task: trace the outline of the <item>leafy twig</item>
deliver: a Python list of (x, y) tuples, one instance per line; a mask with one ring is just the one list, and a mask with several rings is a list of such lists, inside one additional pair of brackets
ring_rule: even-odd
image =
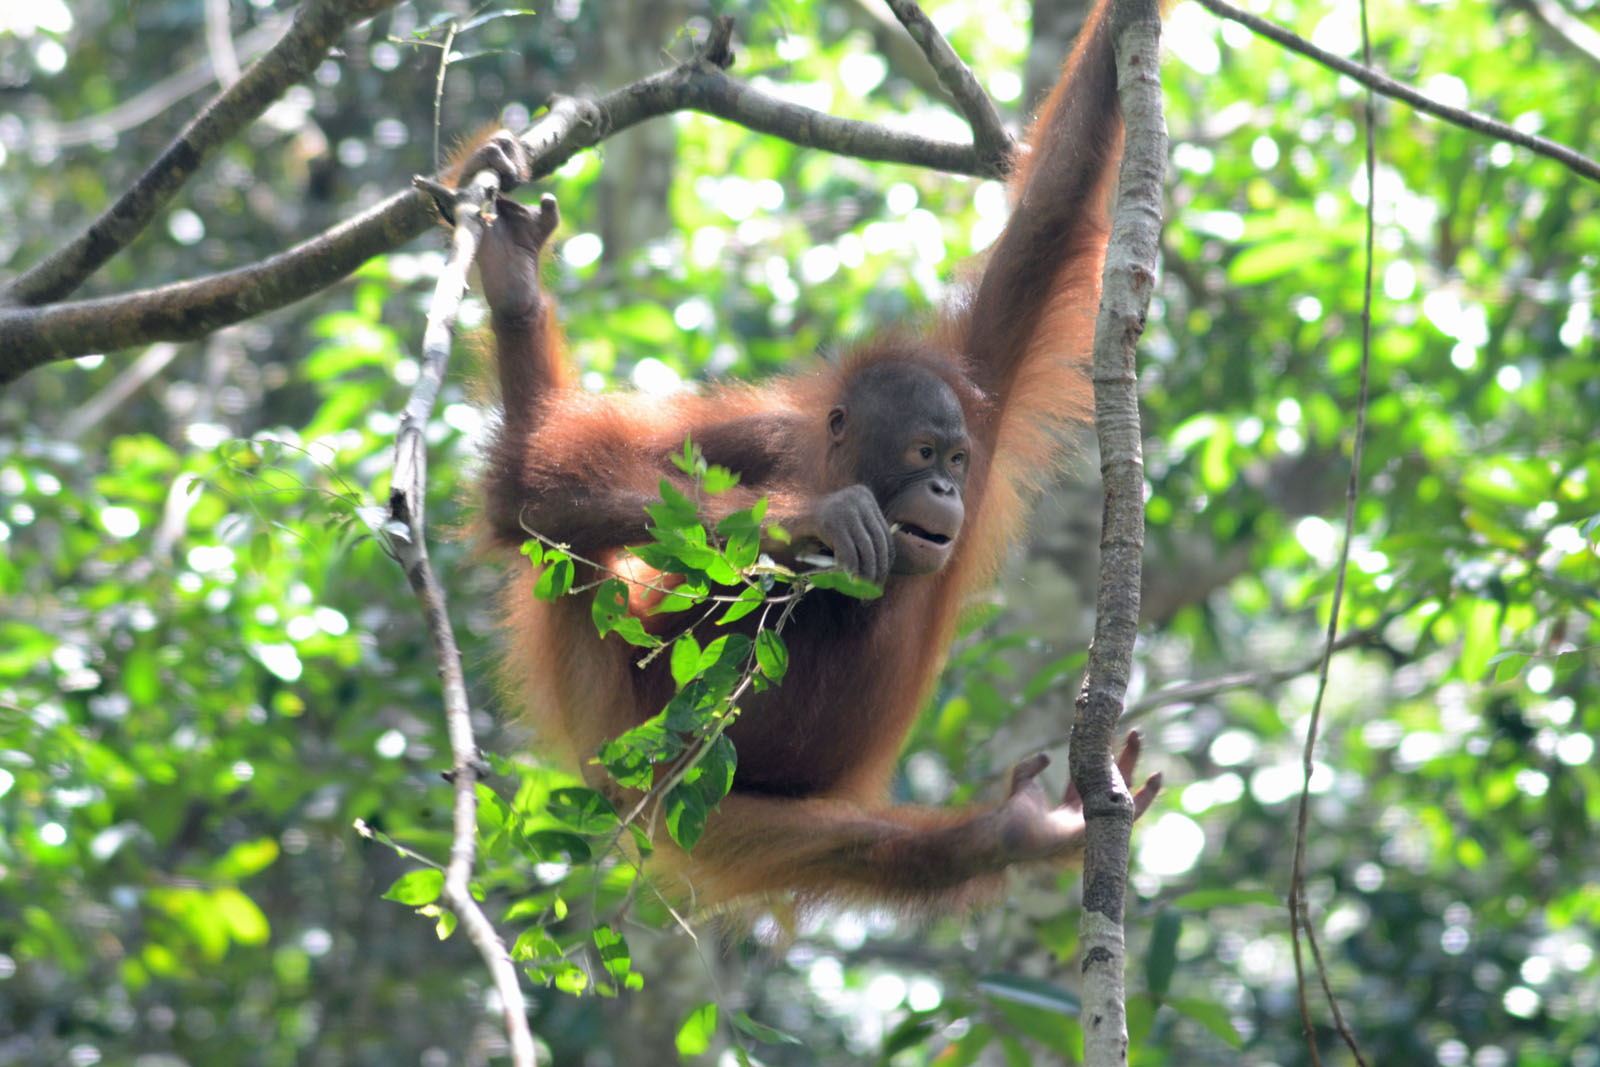
[[(523, 530), (529, 538), (559, 552), (566, 557), (610, 578), (618, 578), (641, 589), (666, 595), (683, 595), (681, 587), (665, 585), (653, 580), (647, 580), (573, 552), (568, 545), (524, 526)], [(706, 593), (692, 596), (697, 603), (734, 603), (742, 600), (739, 595)], [(777, 573), (788, 575), (797, 574), (776, 564), (763, 565), (755, 569), (755, 573)], [(587, 592), (602, 583), (604, 579), (573, 586), (568, 592), (573, 593)], [(780, 602), (798, 594), (793, 593), (769, 596), (769, 602)], [(742, 575), (748, 584), (754, 584), (748, 575)]]

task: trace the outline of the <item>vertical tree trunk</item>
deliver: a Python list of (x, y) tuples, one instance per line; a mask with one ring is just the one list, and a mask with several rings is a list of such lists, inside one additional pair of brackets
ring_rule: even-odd
[(1115, 0), (1110, 26), (1116, 45), (1119, 93), (1126, 129), (1113, 226), (1106, 259), (1094, 349), (1095, 416), (1105, 494), (1095, 638), (1071, 736), (1071, 776), (1083, 799), (1087, 828), (1081, 932), (1085, 1064), (1089, 1067), (1122, 1067), (1128, 1062), (1123, 917), (1134, 806), (1113, 760), (1114, 744), (1126, 693), (1138, 623), (1144, 531), (1142, 443), (1137, 399), (1136, 344), (1142, 332), (1153, 285), (1161, 224), (1167, 141), (1159, 85), (1159, 11), (1155, 0)]

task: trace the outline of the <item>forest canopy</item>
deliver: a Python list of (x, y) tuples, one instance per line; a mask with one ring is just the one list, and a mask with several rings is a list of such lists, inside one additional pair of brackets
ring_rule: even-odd
[[(422, 371), (422, 335), (446, 245), (411, 185), (473, 128), (536, 122), (552, 94), (589, 101), (687, 61), (724, 13), (737, 20), (730, 78), (776, 100), (962, 147), (974, 129), (887, 7), (866, 3), (559, 2), (524, 12), (416, 4), (279, 4), (39, 2), (0, 10), (0, 366), (0, 582), (0, 1063), (479, 1063), (506, 1056), (505, 1026), (483, 962), (434, 902), (450, 842), (449, 748), (432, 642), (383, 527), (399, 417)], [(1595, 736), (1600, 729), (1599, 183), (1579, 165), (1377, 94), (1367, 180), (1367, 91), (1354, 80), (1188, 0), (1167, 15), (1161, 72), (1170, 138), (1165, 233), (1139, 374), (1148, 522), (1141, 621), (1128, 714), (1166, 788), (1135, 830), (1127, 910), (1130, 1064), (1307, 1064), (1286, 906), (1305, 738), (1339, 560), (1363, 372), (1369, 396), (1339, 630), (1309, 783), (1305, 898), (1335, 999), (1368, 1062), (1483, 1067), (1600, 1066), (1600, 850)], [(692, 938), (644, 891), (626, 918), (564, 943), (549, 888), (583, 865), (552, 824), (516, 822), (577, 784), (530, 749), (491, 679), (494, 574), (463, 540), (484, 426), (475, 343), (463, 339), (425, 434), (431, 562), (446, 587), (488, 778), (479, 791), (483, 906), (516, 958), (541, 1063), (717, 1062), (1055, 1063), (1080, 1049), (1076, 873), (1018, 874), (991, 908), (922, 925), (871, 912)], [(999, 233), (1009, 206), (992, 159), (974, 150), (920, 163), (829, 152), (716, 114), (677, 109), (574, 150), (519, 197), (555, 193), (564, 218), (547, 275), (586, 388), (661, 393), (794, 369), (885, 323), (925, 316)], [(1055, 754), (1055, 788), (1093, 613), (1100, 492), (1088, 437), (998, 587), (972, 610), (896, 773), (896, 800), (937, 805), (992, 799), (1005, 768), (1035, 750)], [(1524, 0), (1504, 5), (1368, 4), (1373, 67), (1435, 101), (1579, 152), (1599, 143), (1600, 14), (1584, 2)], [(1067, 54), (1083, 5), (950, 0), (927, 11), (1015, 135)], [(214, 95), (289, 32), (306, 35), (302, 69), (192, 159), (162, 154)], [(349, 274), (249, 272), (400, 197), (417, 212), (347, 248)], [(1250, 10), (1338, 57), (1362, 62), (1360, 5), (1277, 2)], [(72, 243), (130, 189), (143, 224)], [(1311, 1002), (1312, 1039), (1331, 1062), (1346, 1055), (1321, 992)], [(580, 913), (627, 891), (621, 867), (561, 904)], [(1368, 201), (1374, 227), (1370, 350), (1362, 332)], [(572, 967), (538, 965), (537, 924)], [(127, 294), (166, 286), (168, 304), (118, 305)], [(110, 233), (107, 257), (58, 263)], [(166, 189), (160, 159), (188, 178)]]

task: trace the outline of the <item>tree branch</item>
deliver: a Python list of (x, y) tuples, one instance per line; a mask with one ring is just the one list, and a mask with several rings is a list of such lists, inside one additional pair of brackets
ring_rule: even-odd
[[(398, 248), (430, 228), (436, 216), (425, 192), (410, 190), (394, 195), (317, 236), (258, 263), (205, 277), (115, 296), (32, 308), (0, 309), (0, 386), (45, 363), (160, 341), (193, 340), (224, 326), (291, 304), (336, 283), (372, 257)], [(730, 59), (731, 20), (719, 19), (707, 44), (689, 61), (594, 99), (554, 97), (547, 114), (520, 136), (530, 151), (534, 178), (546, 177), (574, 155), (639, 122), (681, 110), (699, 111), (803, 146), (874, 161), (900, 163), (983, 177), (1002, 177), (1004, 170), (985, 160), (976, 147), (933, 139), (876, 124), (840, 118), (780, 100), (728, 76), (722, 68)], [(234, 89), (251, 81), (250, 72)]]
[(1600, 33), (1565, 8), (1556, 0), (1513, 0), (1515, 5), (1527, 11), (1551, 33), (1561, 45), (1573, 50), (1593, 65), (1600, 66)]
[[(1297, 663), (1254, 671), (1238, 671), (1214, 677), (1171, 684), (1149, 694), (1128, 708), (1125, 718), (1130, 720), (1174, 704), (1192, 704), (1207, 701), (1225, 692), (1238, 689), (1265, 690), (1319, 669), (1325, 656), (1325, 650), (1319, 649), (1314, 655)], [(1387, 613), (1377, 625), (1349, 631), (1339, 636), (1332, 647), (1336, 651), (1379, 644), (1382, 630), (1395, 614)]]
[(489, 970), (501, 1000), (514, 1067), (535, 1067), (536, 1055), (516, 967), (496, 930), (472, 896), (470, 884), (475, 862), (477, 795), (481, 758), (473, 732), (461, 657), (450, 623), (444, 590), (431, 566), (427, 551), (425, 514), (427, 445), (424, 434), (444, 381), (452, 345), (453, 328), (484, 225), (482, 209), (499, 190), (492, 173), (486, 181), (478, 174), (455, 203), (452, 249), (437, 282), (424, 333), (420, 376), (400, 416), (388, 502), (388, 544), (422, 606), (439, 669), (452, 758), (453, 810), (452, 841), (441, 899), (455, 914)]
[(1009, 169), (1016, 153), (1016, 142), (1004, 128), (997, 109), (970, 69), (949, 44), (914, 0), (888, 0), (889, 7), (921, 49), (945, 90), (951, 94), (972, 129), (976, 149), (982, 161), (1003, 171)]
[(1398, 81), (1365, 66), (1321, 49), (1283, 28), (1231, 5), (1224, 0), (1198, 0), (1202, 5), (1218, 16), (1235, 21), (1290, 50), (1296, 52), (1354, 80), (1374, 91), (1409, 104), (1420, 111), (1466, 129), (1520, 146), (1559, 162), (1581, 176), (1600, 182), (1600, 163), (1560, 143), (1522, 131), (1479, 112), (1447, 106)]
[[(47, 118), (30, 122), (30, 137), (34, 145), (57, 150), (89, 144), (127, 132), (165, 112), (186, 97), (223, 78), (212, 66), (212, 57), (209, 52), (179, 71), (102, 111), (85, 117), (59, 122)], [(281, 37), (293, 16), (288, 13), (274, 16), (241, 36), (234, 43), (234, 51), (243, 61), (253, 60)]]
[(799, 145), (871, 161), (900, 163), (981, 177), (1003, 177), (1006, 169), (988, 164), (973, 145), (942, 141), (868, 122), (840, 118), (776, 98), (728, 76), (724, 71), (733, 59), (730, 44), (733, 21), (725, 15), (716, 21), (710, 38), (695, 57), (677, 67), (637, 81), (594, 102), (602, 118), (592, 140), (579, 147), (587, 147), (642, 120), (679, 110), (699, 111)]
[(1128, 1056), (1125, 1003), (1123, 918), (1134, 804), (1113, 759), (1113, 744), (1127, 689), (1138, 623), (1144, 531), (1142, 446), (1137, 394), (1136, 344), (1143, 331), (1154, 280), (1161, 226), (1167, 144), (1159, 77), (1160, 14), (1155, 0), (1115, 0), (1110, 14), (1125, 135), (1114, 220), (1106, 257), (1093, 352), (1095, 419), (1105, 497), (1095, 632), (1071, 736), (1071, 778), (1083, 800), (1086, 823), (1082, 923), (1084, 1063), (1089, 1067), (1125, 1066)]
[(208, 54), (220, 84), (226, 89), (238, 81), (242, 73), (231, 33), (228, 0), (205, 0), (205, 32)]
[[(1267, 690), (1319, 669), (1325, 650), (1319, 649), (1313, 656), (1292, 664), (1255, 671), (1238, 671), (1213, 677), (1173, 683), (1151, 693), (1127, 707), (1121, 719), (1122, 725), (1129, 725), (1160, 709), (1179, 704), (1190, 705), (1208, 701), (1224, 693), (1238, 689)], [(1414, 602), (1403, 609), (1387, 612), (1372, 626), (1344, 632), (1335, 642), (1335, 652), (1358, 647), (1380, 649), (1395, 657), (1397, 651), (1382, 641), (1382, 632), (1390, 622), (1415, 606)], [(1069, 744), (1072, 738), (1069, 734), (1055, 737), (1042, 743), (1030, 744), (1027, 750), (997, 764), (1006, 769), (1033, 751), (1058, 749)], [(989, 775), (984, 782), (1000, 781), (1007, 771), (1001, 770)]]
[(107, 385), (76, 410), (67, 415), (55, 429), (55, 436), (60, 440), (75, 441), (98, 425), (166, 367), (177, 355), (182, 346), (169, 342), (159, 342), (151, 346), (123, 370)]
[[(137, 236), (197, 170), (291, 86), (310, 74), (342, 32), (391, 5), (396, 0), (308, 0), (282, 39), (224, 92), (215, 97), (123, 195), (74, 239), (0, 289), (0, 304), (38, 305), (65, 297)], [(130, 343), (177, 338), (147, 337)]]

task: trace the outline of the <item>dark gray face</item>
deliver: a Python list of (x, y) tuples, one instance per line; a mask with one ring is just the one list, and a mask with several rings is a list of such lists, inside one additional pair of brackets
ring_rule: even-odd
[(829, 430), (836, 448), (842, 449), (853, 466), (856, 481), (871, 488), (887, 520), (896, 525), (894, 573), (925, 574), (938, 571), (948, 562), (964, 519), (963, 496), (971, 451), (962, 408), (953, 390), (938, 375), (912, 364), (883, 362), (855, 376), (842, 402), (829, 414)]

